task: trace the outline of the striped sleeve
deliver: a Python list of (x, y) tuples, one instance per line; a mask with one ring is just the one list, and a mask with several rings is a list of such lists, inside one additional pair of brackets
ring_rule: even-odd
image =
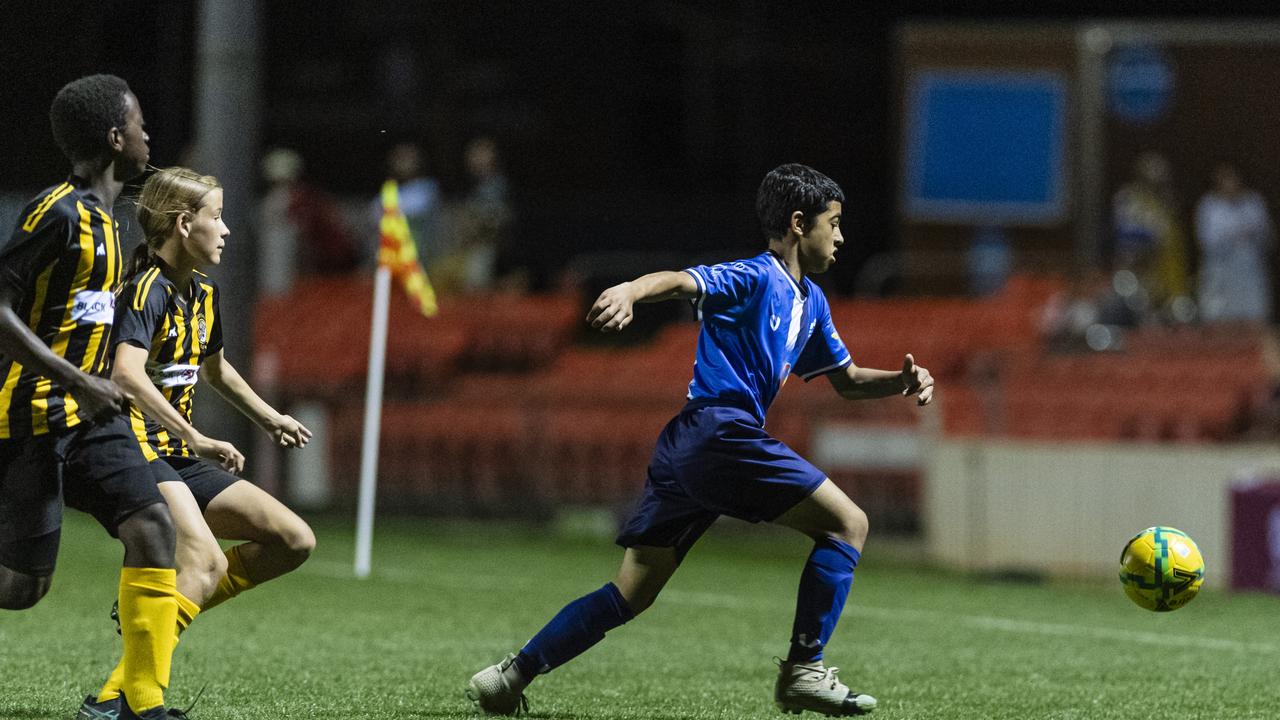
[(19, 223), (7, 240), (0, 245), (0, 282), (4, 282), (22, 293), (42, 270), (57, 258), (62, 251), (76, 242), (77, 234), (77, 221), (66, 214), (61, 204), (55, 201), (68, 193), (56, 190), (34, 202), (25, 209)]
[(122, 290), (117, 302), (111, 346), (114, 356), (114, 348), (123, 342), (148, 350), (151, 349), (153, 338), (164, 314), (166, 299), (164, 287), (155, 281), (160, 272), (159, 268), (153, 267), (132, 278)]

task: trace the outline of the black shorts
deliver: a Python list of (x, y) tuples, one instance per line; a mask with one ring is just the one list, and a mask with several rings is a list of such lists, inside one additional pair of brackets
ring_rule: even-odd
[(120, 415), (105, 421), (83, 423), (64, 433), (0, 441), (0, 565), (33, 576), (49, 576), (55, 567), (64, 505), (90, 514), (114, 537), (118, 537), (118, 524), (141, 508), (164, 501), (128, 421)]
[(191, 457), (164, 456), (150, 463), (156, 483), (167, 482), (181, 482), (187, 485), (198, 504), (202, 513), (206, 511), (209, 504), (218, 494), (241, 479), (208, 460)]

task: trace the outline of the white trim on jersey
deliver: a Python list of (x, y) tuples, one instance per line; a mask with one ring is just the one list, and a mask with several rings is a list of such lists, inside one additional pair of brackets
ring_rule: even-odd
[(793, 295), (793, 301), (790, 316), (790, 324), (788, 329), (786, 351), (789, 357), (794, 350), (798, 339), (799, 333), (804, 323), (804, 314), (805, 300), (797, 293)]
[(703, 320), (703, 304), (705, 301), (707, 293), (705, 281), (698, 272), (691, 268), (683, 270), (694, 278), (697, 288), (697, 297), (694, 303), (694, 307), (696, 311), (697, 321)]
[(808, 294), (805, 290), (801, 282), (797, 282), (776, 254), (769, 250), (768, 255), (775, 265), (790, 282), (797, 292), (803, 298), (807, 298)]
[(812, 379), (818, 376), (823, 375), (852, 364), (852, 360), (851, 356), (847, 356), (838, 362), (829, 366), (816, 370), (810, 372), (800, 376), (802, 380), (807, 381)]

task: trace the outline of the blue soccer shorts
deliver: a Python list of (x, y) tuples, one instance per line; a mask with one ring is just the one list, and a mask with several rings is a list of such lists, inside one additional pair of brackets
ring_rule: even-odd
[(733, 406), (691, 403), (666, 425), (658, 440), (649, 465), (645, 488), (633, 514), (625, 523), (616, 542), (623, 547), (642, 546), (674, 547), (681, 559), (720, 514), (753, 522), (773, 521), (813, 493), (827, 476), (782, 442), (768, 435), (751, 413)]

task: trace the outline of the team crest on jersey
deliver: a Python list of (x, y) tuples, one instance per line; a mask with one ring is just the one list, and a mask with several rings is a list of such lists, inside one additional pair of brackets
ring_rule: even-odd
[(202, 353), (207, 349), (207, 328), (205, 318), (203, 314), (197, 315), (197, 337)]

